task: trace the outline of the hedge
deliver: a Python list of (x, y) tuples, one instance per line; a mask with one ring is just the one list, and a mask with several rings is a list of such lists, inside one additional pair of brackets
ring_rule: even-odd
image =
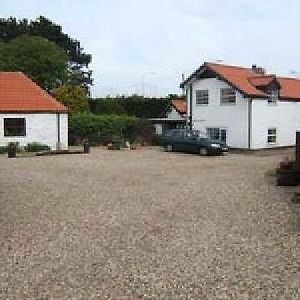
[(111, 114), (120, 115), (124, 114), (137, 117), (138, 118), (158, 118), (162, 116), (164, 112), (171, 102), (171, 98), (146, 98), (139, 96), (132, 96), (128, 97), (108, 98), (98, 98), (89, 100), (90, 112), (97, 114)]
[(97, 115), (90, 113), (76, 113), (69, 116), (69, 145), (76, 145), (81, 143), (85, 140), (88, 139), (91, 145), (98, 145), (105, 144), (115, 138), (120, 138), (124, 140), (146, 142), (144, 141), (151, 142), (153, 135), (153, 128), (150, 122), (146, 120), (124, 115), (119, 116), (117, 115)]

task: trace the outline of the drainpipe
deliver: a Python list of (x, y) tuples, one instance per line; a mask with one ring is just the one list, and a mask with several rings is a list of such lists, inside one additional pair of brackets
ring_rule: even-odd
[(60, 128), (61, 130), (60, 126), (61, 128), (60, 123), (60, 113), (57, 113), (57, 150), (60, 150), (61, 146), (61, 139), (60, 130), (61, 132)]
[(252, 98), (249, 98), (248, 103), (248, 150), (251, 150), (251, 143), (252, 127)]
[(190, 85), (190, 92), (189, 107), (189, 122), (190, 130), (194, 129), (193, 128), (193, 123), (192, 125), (193, 119), (192, 115), (193, 113), (193, 108), (192, 110), (193, 104), (193, 93), (192, 82)]

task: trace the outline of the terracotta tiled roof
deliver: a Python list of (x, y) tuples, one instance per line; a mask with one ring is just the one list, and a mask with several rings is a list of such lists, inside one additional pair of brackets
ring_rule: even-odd
[(300, 80), (298, 79), (278, 77), (276, 75), (264, 74), (259, 74), (251, 68), (247, 68), (243, 67), (226, 65), (222, 64), (206, 62), (189, 77), (183, 84), (188, 82), (192, 78), (202, 71), (205, 70), (210, 70), (223, 80), (225, 81), (245, 95), (250, 97), (265, 98), (269, 97), (268, 94), (259, 89), (259, 87), (267, 86), (269, 84), (274, 80), (278, 83), (280, 87), (280, 91), (279, 93), (282, 100), (286, 99), (289, 100), (300, 100)]
[(67, 112), (67, 108), (52, 97), (25, 75), (20, 72), (0, 72), (0, 112)]
[(276, 76), (274, 75), (267, 75), (265, 76), (258, 76), (252, 77), (248, 79), (251, 84), (252, 85), (256, 87), (261, 87), (269, 85), (273, 80), (276, 80)]
[(277, 77), (276, 79), (280, 85), (281, 86), (280, 91), (280, 97), (284, 99), (300, 99), (300, 80), (298, 79), (291, 78)]
[(235, 87), (241, 92), (250, 96), (267, 97), (267, 94), (260, 90), (256, 87), (250, 83), (249, 78), (258, 76), (259, 75), (250, 68), (245, 68), (241, 67), (224, 65), (212, 63), (207, 63), (207, 66), (221, 77), (230, 84)]
[(186, 101), (181, 99), (175, 99), (177, 100), (172, 100), (172, 105), (178, 113), (182, 114), (186, 114)]

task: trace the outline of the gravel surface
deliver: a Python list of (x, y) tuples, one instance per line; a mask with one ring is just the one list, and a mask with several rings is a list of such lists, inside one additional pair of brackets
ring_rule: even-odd
[(163, 152), (157, 149), (130, 151), (111, 151), (92, 149), (91, 155), (76, 155), (9, 159), (0, 155), (0, 299), (233, 299), (300, 299), (300, 241), (299, 210), (290, 201), (295, 188), (276, 187), (272, 179), (264, 174), (273, 167), (285, 156), (283, 152), (268, 156), (260, 155), (231, 154), (223, 157), (200, 157), (196, 155)]

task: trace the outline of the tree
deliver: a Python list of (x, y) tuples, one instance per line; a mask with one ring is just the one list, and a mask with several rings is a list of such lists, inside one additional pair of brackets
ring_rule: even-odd
[(67, 107), (68, 107), (70, 113), (86, 111), (90, 108), (89, 107), (88, 100), (84, 91), (80, 86), (65, 85), (61, 85), (61, 86), (54, 90), (53, 92), (53, 96), (59, 101)]
[(33, 37), (25, 34), (6, 43), (0, 42), (0, 69), (6, 71), (22, 71), (42, 87), (48, 91), (50, 91), (58, 86), (67, 80), (67, 56), (63, 50), (53, 42), (41, 37)]
[(90, 85), (92, 84), (91, 71), (88, 67), (92, 59), (91, 55), (84, 52), (79, 41), (62, 32), (62, 28), (48, 19), (42, 16), (41, 16), (35, 20), (30, 22), (26, 19), (18, 20), (16, 18), (0, 19), (0, 41), (4, 42), (8, 42), (17, 37), (25, 33), (32, 36), (41, 36), (55, 43), (65, 51), (65, 53), (68, 57), (68, 82), (72, 85), (80, 85), (88, 94)]

